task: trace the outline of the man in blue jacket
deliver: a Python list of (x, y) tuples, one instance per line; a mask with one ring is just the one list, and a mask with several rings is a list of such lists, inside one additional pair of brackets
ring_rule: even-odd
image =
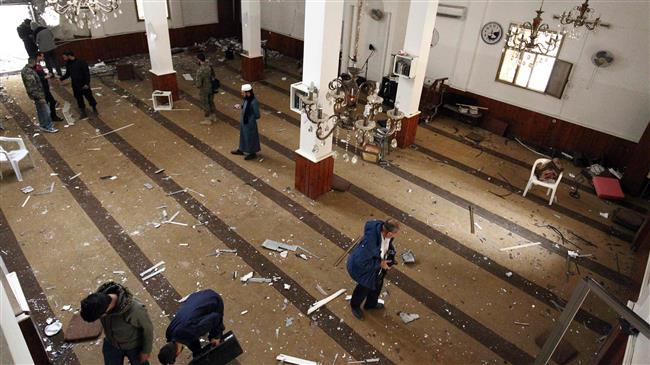
[(384, 275), (394, 263), (394, 254), (395, 250), (391, 240), (399, 233), (400, 226), (398, 221), (391, 219), (385, 221), (373, 220), (366, 222), (364, 230), (364, 236), (352, 252), (347, 263), (347, 268), (350, 275), (357, 283), (352, 295), (350, 303), (353, 315), (359, 319), (363, 319), (363, 313), (360, 305), (365, 301), (364, 309), (370, 310), (384, 308), (383, 304), (377, 302), (382, 288)]
[(191, 294), (186, 300), (178, 311), (168, 327), (166, 333), (167, 342), (160, 350), (158, 357), (161, 364), (174, 364), (177, 357), (182, 352), (185, 347), (192, 351), (193, 357), (199, 356), (202, 352), (201, 344), (199, 339), (207, 333), (210, 343), (215, 346), (219, 344), (224, 330), (223, 320), (224, 304), (221, 296), (211, 289), (207, 289)]

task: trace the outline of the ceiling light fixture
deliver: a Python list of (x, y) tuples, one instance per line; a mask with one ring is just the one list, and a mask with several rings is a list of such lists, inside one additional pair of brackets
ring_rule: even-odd
[(118, 8), (122, 0), (46, 0), (46, 6), (50, 6), (58, 13), (66, 18), (70, 23), (75, 24), (80, 28), (89, 27), (97, 28), (108, 19), (108, 14), (112, 13), (114, 18), (117, 18), (118, 14), (122, 14), (122, 10)]
[(537, 16), (530, 22), (525, 22), (521, 24), (511, 26), (506, 37), (506, 41), (509, 48), (519, 51), (521, 53), (527, 51), (544, 54), (548, 54), (554, 50), (559, 46), (562, 36), (555, 32), (550, 31), (549, 25), (543, 22), (542, 15), (544, 12), (542, 9), (544, 1), (542, 0), (539, 10), (536, 10)]

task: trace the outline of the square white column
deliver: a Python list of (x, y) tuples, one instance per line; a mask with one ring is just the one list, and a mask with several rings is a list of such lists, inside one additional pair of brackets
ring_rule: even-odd
[(143, 3), (143, 12), (148, 46), (151, 65), (151, 72), (157, 75), (162, 75), (174, 73), (171, 51), (167, 17), (166, 10), (167, 5), (165, 0), (145, 0)]
[[(333, 111), (333, 105), (326, 98), (329, 82), (338, 76), (338, 66), (344, 5), (342, 1), (305, 0), (305, 21), (303, 63), (303, 85), (309, 85), (313, 84), (319, 91), (318, 103), (322, 106), (324, 114), (331, 115)], [(303, 112), (301, 118), (300, 145), (296, 152), (313, 162), (318, 162), (332, 155), (332, 136), (322, 141), (315, 136), (316, 126), (309, 121)], [(313, 150), (315, 145), (318, 150)]]
[(260, 16), (261, 12), (260, 7), (260, 0), (241, 0), (242, 44), (242, 49), (246, 51), (245, 55), (250, 58), (260, 57), (262, 56), (261, 49), (261, 33)]
[(409, 12), (403, 50), (410, 56), (416, 57), (411, 66), (415, 73), (415, 78), (408, 78), (400, 76), (397, 90), (396, 101), (407, 118), (418, 113), (419, 109), (419, 104), (426, 71), (435, 22), (438, 5), (438, 0), (419, 1), (413, 0), (410, 3)]

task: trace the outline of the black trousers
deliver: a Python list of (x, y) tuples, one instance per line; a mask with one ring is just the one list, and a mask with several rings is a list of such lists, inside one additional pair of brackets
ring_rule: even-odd
[(90, 85), (88, 89), (84, 89), (81, 87), (73, 87), (73, 93), (78, 105), (80, 110), (85, 110), (84, 96), (91, 107), (96, 107), (97, 103), (93, 95)]
[(46, 65), (46, 66), (51, 74), (54, 74), (55, 69), (58, 76), (62, 76), (62, 74), (60, 66), (56, 58), (55, 51), (56, 50), (50, 50), (52, 51), (44, 52), (44, 58)]
[(377, 306), (378, 301), (383, 285), (383, 280), (376, 286), (378, 287), (374, 290), (366, 287), (359, 284), (354, 289), (350, 303), (352, 308), (360, 308), (365, 299), (365, 308), (373, 308)]

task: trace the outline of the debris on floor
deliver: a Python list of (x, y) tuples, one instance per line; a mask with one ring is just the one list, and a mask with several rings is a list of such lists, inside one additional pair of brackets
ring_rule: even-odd
[(411, 250), (407, 250), (402, 253), (402, 261), (406, 264), (415, 263), (415, 256), (414, 254)]
[(62, 323), (58, 320), (57, 320), (52, 323), (48, 325), (44, 328), (44, 333), (49, 337), (56, 335), (62, 328)]
[(420, 318), (419, 314), (403, 312), (400, 312), (398, 313), (401, 320), (406, 324), (407, 324)]
[(249, 273), (245, 275), (240, 278), (240, 281), (246, 283), (249, 279), (253, 277), (254, 273), (253, 272), (249, 272)]
[(541, 242), (531, 242), (533, 243), (528, 243), (514, 246), (504, 247), (506, 248), (501, 248), (500, 251), (506, 251), (519, 249), (529, 247), (536, 246), (541, 244)]
[(369, 358), (371, 359), (367, 359), (355, 361), (348, 361), (348, 364), (358, 364), (375, 363), (379, 363), (381, 359), (377, 358)]
[(309, 315), (342, 294), (347, 290), (345, 289), (340, 289), (340, 290), (329, 296), (315, 303), (308, 309), (307, 314)]
[(165, 271), (165, 266), (164, 268), (165, 262), (161, 261), (157, 263), (157, 264), (142, 272), (140, 275), (142, 277), (142, 281), (145, 281)]
[(276, 360), (281, 362), (282, 363), (298, 365), (320, 365), (317, 362), (303, 359), (283, 354), (281, 354), (276, 357)]
[(23, 193), (27, 194), (34, 191), (34, 188), (32, 186), (28, 185), (29, 186), (26, 186), (20, 189)]

